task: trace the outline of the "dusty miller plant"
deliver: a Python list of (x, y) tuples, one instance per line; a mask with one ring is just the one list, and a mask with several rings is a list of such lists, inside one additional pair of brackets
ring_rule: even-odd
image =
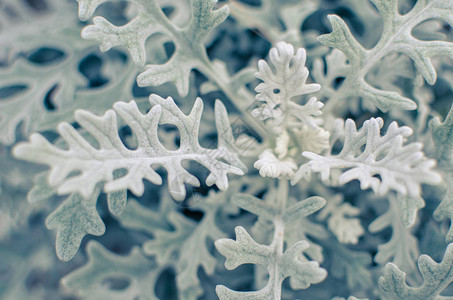
[(404, 300), (453, 299), (453, 225), (453, 105), (453, 62), (453, 0), (227, 0), (66, 0), (0, 0), (0, 259), (0, 299), (219, 299), (223, 300), (284, 299), (399, 299)]

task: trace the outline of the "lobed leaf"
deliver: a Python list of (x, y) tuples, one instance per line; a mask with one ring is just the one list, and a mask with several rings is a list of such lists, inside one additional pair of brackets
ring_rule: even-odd
[[(124, 299), (131, 300), (139, 298), (149, 300), (158, 300), (155, 292), (155, 288), (159, 274), (163, 271), (154, 263), (143, 255), (138, 248), (133, 248), (129, 254), (124, 256), (113, 253), (106, 249), (100, 244), (94, 241), (90, 241), (87, 246), (88, 263), (72, 272), (62, 279), (63, 285), (71, 289), (76, 290), (87, 299)], [(119, 279), (125, 279), (128, 284), (124, 287), (118, 288), (103, 283), (109, 279)]]
[(390, 190), (394, 190), (401, 194), (410, 196), (415, 198), (420, 196), (422, 183), (437, 184), (441, 181), (440, 175), (433, 170), (436, 161), (426, 158), (421, 150), (422, 145), (418, 143), (403, 145), (404, 138), (412, 134), (412, 130), (406, 126), (400, 127), (395, 122), (391, 123), (385, 135), (380, 136), (380, 130), (383, 125), (383, 119), (372, 119), (365, 121), (361, 129), (357, 130), (354, 121), (347, 119), (345, 128), (346, 132), (344, 146), (338, 155), (324, 157), (307, 151), (302, 154), (311, 160), (302, 166), (294, 176), (293, 183), (297, 182), (302, 177), (309, 178), (311, 172), (320, 172), (322, 180), (327, 180), (330, 175), (330, 169), (345, 169), (338, 179), (339, 184), (344, 184), (354, 179), (360, 180), (362, 190), (370, 187), (379, 195), (386, 195)]
[(46, 226), (50, 229), (57, 229), (56, 248), (57, 256), (63, 261), (69, 261), (75, 255), (79, 248), (83, 237), (87, 234), (99, 236), (105, 233), (105, 226), (96, 209), (96, 204), (100, 189), (96, 189), (87, 199), (74, 192), (57, 210), (55, 210), (46, 220)]
[(352, 97), (362, 97), (365, 101), (370, 101), (381, 110), (385, 112), (395, 107), (412, 110), (416, 108), (415, 102), (395, 92), (375, 88), (366, 82), (365, 77), (369, 71), (385, 57), (393, 53), (402, 53), (409, 57), (414, 62), (415, 66), (429, 84), (434, 84), (437, 76), (431, 58), (440, 55), (452, 56), (453, 52), (453, 43), (445, 41), (423, 41), (416, 38), (411, 34), (414, 28), (425, 21), (435, 18), (446, 22), (451, 25), (453, 21), (451, 17), (452, 4), (448, 1), (440, 0), (423, 0), (417, 1), (413, 8), (407, 14), (401, 15), (398, 10), (398, 1), (388, 0), (372, 0), (382, 16), (384, 26), (380, 41), (371, 49), (366, 49), (354, 38), (345, 22), (339, 16), (331, 15), (327, 16), (333, 28), (331, 33), (320, 36), (318, 40), (324, 45), (336, 48), (342, 51), (349, 61), (350, 65), (345, 81), (334, 96), (335, 100), (344, 99)]
[[(195, 160), (211, 171), (206, 180), (208, 185), (216, 184), (222, 191), (228, 187), (227, 173), (242, 175), (244, 166), (239, 160), (237, 153), (231, 152), (233, 148), (225, 148), (225, 141), (219, 142), (220, 147), (216, 149), (207, 149), (200, 146), (198, 140), (199, 123), (203, 106), (201, 99), (197, 100), (191, 113), (187, 116), (182, 113), (171, 98), (165, 99), (153, 94), (149, 101), (156, 105), (144, 116), (133, 101), (129, 103), (117, 102), (112, 110), (107, 111), (104, 116), (99, 117), (85, 111), (77, 111), (75, 117), (79, 124), (91, 134), (99, 144), (99, 149), (94, 147), (77, 132), (73, 127), (66, 123), (61, 123), (58, 130), (64, 140), (68, 143), (69, 149), (64, 150), (51, 144), (39, 134), (32, 135), (29, 143), (19, 143), (13, 150), (16, 157), (33, 162), (50, 165), (49, 185), (58, 187), (59, 194), (78, 192), (85, 197), (91, 194), (98, 183), (105, 182), (103, 191), (110, 193), (128, 189), (138, 196), (142, 195), (144, 190), (142, 179), (146, 179), (155, 184), (161, 184), (163, 179), (153, 170), (152, 165), (160, 164), (167, 169), (170, 194), (176, 199), (181, 200), (185, 197), (185, 183), (198, 186), (200, 182), (180, 165), (183, 160)], [(157, 130), (159, 122), (173, 124), (179, 129), (181, 136), (180, 149), (173, 151), (167, 150), (158, 139)], [(116, 116), (120, 115), (136, 135), (138, 143), (137, 150), (128, 150), (119, 137)], [(219, 115), (226, 114), (220, 102), (216, 105)], [(217, 124), (219, 130), (224, 130), (226, 125), (225, 116), (222, 123)], [(112, 175), (121, 169), (124, 175), (117, 178)]]
[(406, 284), (406, 274), (399, 269), (394, 263), (388, 263), (384, 269), (384, 273), (379, 279), (379, 286), (385, 299), (406, 300), (427, 300), (442, 299), (443, 297), (438, 295), (453, 281), (453, 244), (449, 244), (445, 252), (444, 257), (440, 263), (436, 263), (428, 255), (421, 255), (418, 260), (418, 266), (424, 280), (423, 284), (418, 287), (411, 287)]

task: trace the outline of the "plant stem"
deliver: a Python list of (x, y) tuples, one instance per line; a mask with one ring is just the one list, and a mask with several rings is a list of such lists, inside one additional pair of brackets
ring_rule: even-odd
[(276, 204), (280, 212), (274, 220), (274, 233), (273, 240), (270, 247), (273, 247), (275, 256), (273, 263), (269, 267), (269, 274), (274, 275), (269, 278), (272, 283), (274, 289), (273, 300), (281, 300), (281, 286), (283, 279), (280, 275), (279, 261), (283, 255), (285, 225), (282, 219), (282, 216), (286, 209), (286, 205), (289, 191), (288, 180), (284, 179), (278, 179), (278, 187), (277, 191)]

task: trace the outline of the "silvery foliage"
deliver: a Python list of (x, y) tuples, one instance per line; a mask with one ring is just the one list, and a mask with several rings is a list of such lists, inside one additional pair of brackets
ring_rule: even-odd
[[(125, 0), (0, 0), (0, 229), (0, 299), (317, 299), (347, 300), (396, 299), (452, 299), (453, 242), (453, 144), (452, 65), (452, 48), (453, 0), (258, 0)], [(56, 256), (50, 246), (54, 239)]]

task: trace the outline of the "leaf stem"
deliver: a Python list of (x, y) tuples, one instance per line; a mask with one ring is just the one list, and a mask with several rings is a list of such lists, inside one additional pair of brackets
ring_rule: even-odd
[(282, 278), (280, 275), (280, 268), (279, 263), (280, 259), (283, 255), (284, 241), (284, 236), (285, 226), (282, 217), (286, 209), (286, 207), (289, 189), (289, 184), (288, 180), (284, 179), (278, 179), (278, 185), (276, 199), (276, 204), (280, 212), (273, 221), (274, 223), (274, 233), (273, 240), (270, 246), (273, 248), (275, 257), (274, 258), (273, 263), (269, 265), (270, 282), (272, 280), (273, 289), (274, 293), (272, 299), (277, 300), (281, 300), (281, 290)]

